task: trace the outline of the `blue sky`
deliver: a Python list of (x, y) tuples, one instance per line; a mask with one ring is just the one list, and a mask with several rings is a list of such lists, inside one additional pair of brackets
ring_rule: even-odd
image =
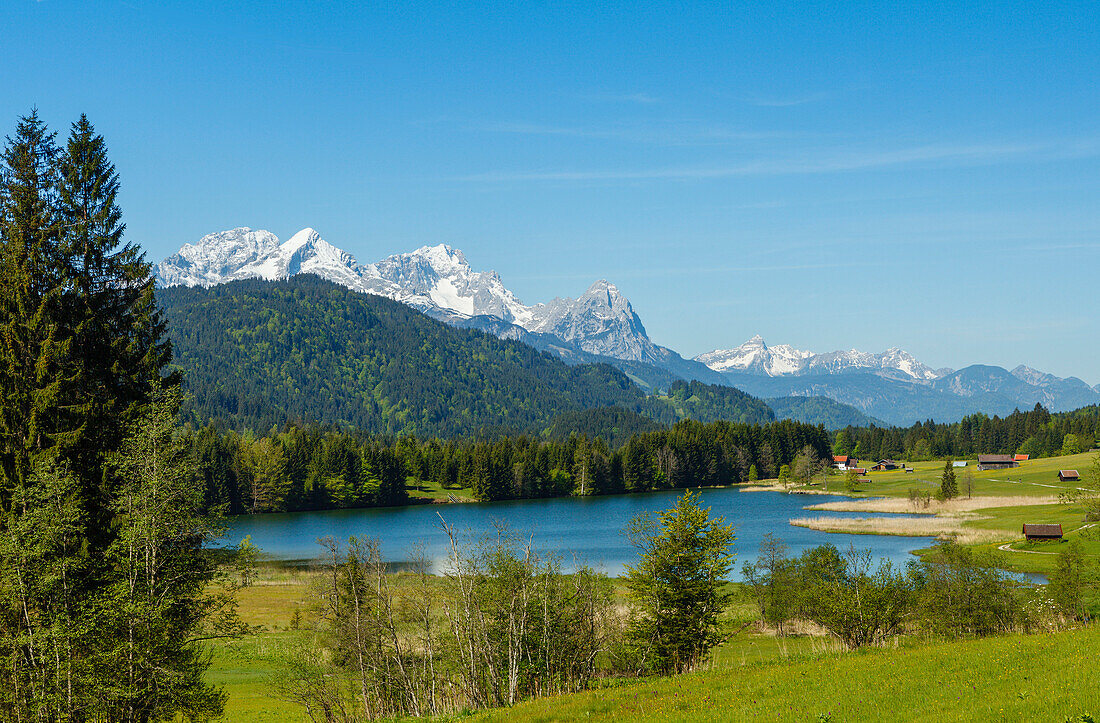
[(1022, 363), (1100, 383), (1100, 318), (1095, 301), (1100, 249), (1100, 16), (1096, 3), (667, 4), (480, 4), (197, 2), (7, 0), (0, 5), (0, 120), (7, 133), (32, 105), (59, 130), (84, 111), (107, 139), (122, 178), (128, 234), (156, 261), (206, 233), (242, 225), (272, 230), (282, 238), (307, 225), (363, 261), (441, 241), (462, 248), (475, 268), (494, 268), (526, 303), (580, 293), (596, 278), (610, 278), (631, 299), (654, 340), (689, 355), (738, 344), (753, 335), (818, 351), (902, 346), (933, 366)]

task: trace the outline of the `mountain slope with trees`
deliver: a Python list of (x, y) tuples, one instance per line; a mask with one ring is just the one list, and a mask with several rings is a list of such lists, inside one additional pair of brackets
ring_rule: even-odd
[(396, 301), (353, 291), (313, 276), (302, 275), (283, 281), (244, 280), (207, 288), (174, 287), (158, 291), (175, 352), (175, 363), (186, 372), (186, 385), (193, 395), (192, 412), (197, 420), (217, 419), (233, 427), (265, 430), (291, 420), (349, 427), (367, 432), (457, 435), (505, 432), (542, 432), (562, 413), (616, 406), (668, 425), (685, 416), (711, 422), (716, 418), (749, 423), (771, 421), (775, 417), (763, 402), (735, 389), (674, 382), (667, 398), (649, 398), (625, 374), (605, 364), (571, 365), (519, 342), (500, 339), (478, 331), (452, 328)]
[(850, 426), (861, 427), (877, 426), (882, 427), (889, 426), (884, 422), (865, 414), (854, 407), (823, 396), (792, 396), (771, 398), (765, 400), (778, 418), (795, 420), (813, 424), (822, 424), (830, 431)]

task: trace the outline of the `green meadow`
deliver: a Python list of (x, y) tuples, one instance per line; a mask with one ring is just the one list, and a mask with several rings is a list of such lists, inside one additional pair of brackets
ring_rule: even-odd
[(526, 702), (509, 709), (484, 712), (473, 720), (541, 723), (553, 721), (891, 721), (1027, 720), (1064, 721), (1100, 711), (1100, 666), (1096, 666), (1096, 652), (1100, 647), (1100, 629), (1094, 627), (1046, 635), (1015, 635), (966, 641), (930, 643), (895, 649), (871, 649), (854, 653), (820, 653), (702, 671), (677, 677), (645, 680), (620, 687)]
[[(966, 460), (969, 466), (955, 469), (961, 496), (967, 497), (965, 480), (968, 473), (973, 476), (973, 496), (1054, 496), (1077, 487), (1090, 487), (1089, 473), (1096, 456), (1095, 452), (1074, 455), (1036, 459), (1023, 462), (1015, 469), (978, 471), (976, 460)], [(855, 496), (907, 496), (911, 489), (930, 491), (937, 489), (944, 466), (944, 460), (907, 463), (914, 471), (910, 473), (899, 470), (871, 472), (862, 478)], [(1084, 479), (1079, 482), (1059, 482), (1058, 474), (1059, 469), (1076, 469)], [(836, 475), (829, 477), (829, 491), (843, 494), (843, 476)], [(874, 460), (861, 460), (861, 464), (874, 465)]]

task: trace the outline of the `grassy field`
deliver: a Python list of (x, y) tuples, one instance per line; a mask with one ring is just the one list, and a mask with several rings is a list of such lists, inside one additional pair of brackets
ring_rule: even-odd
[(410, 477), (407, 481), (406, 486), (410, 500), (414, 502), (430, 501), (449, 502), (447, 501), (470, 502), (477, 501), (471, 488), (444, 488), (439, 483), (428, 480), (416, 480)]
[[(290, 630), (290, 621), (295, 609), (303, 613), (307, 622), (310, 585), (316, 574), (308, 571), (264, 568), (255, 584), (239, 591), (240, 611), (246, 623), (265, 626), (263, 631), (244, 640), (220, 643), (214, 646), (213, 664), (208, 674), (208, 680), (224, 687), (229, 696), (225, 719), (249, 723), (265, 721), (306, 721), (302, 709), (274, 696), (271, 680), (282, 668), (282, 656), (295, 647), (310, 644), (311, 633), (305, 630)], [(797, 660), (839, 652), (840, 645), (824, 637), (803, 635), (780, 638), (751, 624), (757, 617), (756, 607), (738, 586), (740, 593), (723, 616), (727, 629), (736, 631), (727, 642), (717, 649), (709, 666), (715, 671), (781, 660)], [(616, 586), (616, 595), (624, 595), (624, 587)]]
[[(965, 480), (969, 471), (973, 478), (973, 496), (1051, 496), (1074, 488), (1091, 486), (1088, 478), (1089, 468), (1096, 456), (1094, 452), (1068, 456), (1029, 460), (1016, 469), (977, 471), (975, 460), (968, 460), (968, 467), (955, 469), (961, 495), (966, 496)], [(912, 473), (896, 470), (880, 472), (870, 472), (861, 481), (855, 496), (907, 496), (910, 489), (933, 491), (937, 490), (945, 461), (911, 462)], [(1057, 474), (1059, 469), (1077, 469), (1085, 478), (1084, 482), (1060, 483)], [(829, 481), (829, 492), (843, 493), (843, 477), (833, 475)]]
[(1015, 636), (922, 645), (898, 650), (882, 649), (767, 662), (635, 683), (627, 686), (528, 702), (509, 709), (480, 713), (474, 721), (617, 721), (947, 721), (970, 720), (995, 721), (1033, 720), (1060, 721), (1100, 710), (1100, 670), (1094, 654), (1100, 647), (1100, 629), (1095, 627), (1049, 635)]
[[(956, 469), (961, 495), (957, 501), (942, 503), (932, 500), (928, 507), (910, 505), (908, 498), (910, 490), (933, 491), (937, 489), (944, 461), (912, 463), (913, 474), (902, 471), (872, 472), (859, 485), (848, 503), (807, 504), (808, 509), (915, 513), (928, 514), (928, 518), (867, 518), (842, 520), (808, 515), (793, 522), (800, 525), (833, 532), (952, 537), (963, 543), (990, 551), (1005, 568), (1021, 572), (1050, 573), (1057, 553), (1069, 540), (1079, 539), (1086, 557), (1100, 561), (1100, 530), (1085, 530), (1084, 508), (1079, 504), (1061, 504), (1060, 494), (1093, 486), (1089, 476), (1096, 452), (1070, 456), (1031, 460), (1014, 469), (978, 472), (973, 461), (965, 468)], [(1061, 523), (1066, 537), (1062, 543), (1023, 543), (1021, 528), (1026, 523)], [(1084, 481), (1061, 483), (1057, 476), (1059, 469), (1077, 469), (1084, 477)], [(843, 493), (840, 478), (832, 475), (829, 485), (831, 492)], [(967, 493), (966, 478), (970, 474), (973, 489)], [(816, 486), (807, 490), (817, 491), (822, 487)]]

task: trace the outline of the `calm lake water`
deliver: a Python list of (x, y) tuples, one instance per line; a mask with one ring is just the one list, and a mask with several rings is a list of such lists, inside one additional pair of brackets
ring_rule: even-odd
[[(680, 491), (641, 494), (514, 501), (255, 515), (231, 518), (227, 541), (234, 544), (248, 534), (270, 559), (298, 562), (315, 558), (321, 552), (316, 539), (330, 535), (342, 541), (353, 535), (380, 539), (384, 559), (397, 565), (408, 559), (410, 549), (421, 544), (439, 573), (445, 566), (449, 550), (447, 538), (441, 529), (439, 515), (468, 539), (485, 536), (500, 522), (533, 541), (533, 547), (543, 553), (559, 553), (567, 569), (586, 563), (613, 576), (623, 574), (625, 564), (635, 560), (635, 551), (623, 533), (630, 519), (640, 512), (665, 510), (675, 504)], [(792, 555), (829, 541), (843, 551), (851, 544), (903, 566), (911, 551), (932, 545), (932, 538), (833, 534), (788, 525), (788, 519), (804, 516), (868, 517), (867, 513), (805, 512), (803, 506), (844, 497), (792, 495), (769, 492), (746, 492), (736, 489), (709, 489), (702, 492), (703, 504), (735, 526), (738, 570), (743, 560), (755, 560), (763, 534), (770, 532), (782, 538)]]

